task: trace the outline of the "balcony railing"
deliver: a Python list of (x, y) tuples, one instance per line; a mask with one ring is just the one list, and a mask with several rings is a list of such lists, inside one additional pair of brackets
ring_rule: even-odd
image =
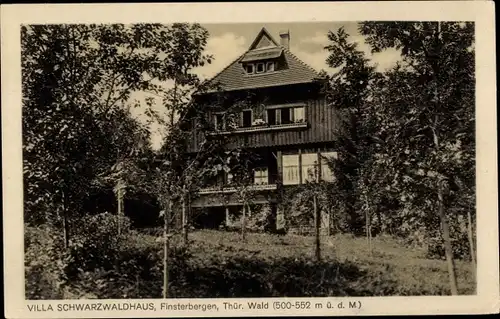
[(211, 131), (210, 135), (221, 135), (236, 134), (240, 134), (258, 132), (276, 131), (283, 130), (294, 129), (305, 128), (309, 127), (307, 122), (298, 122), (296, 123), (283, 124), (273, 125), (263, 125), (247, 127), (239, 127), (232, 130), (228, 130), (212, 132)]
[[(233, 187), (229, 186), (225, 187), (220, 187), (214, 186), (216, 187), (210, 187), (201, 189), (198, 193), (203, 195), (210, 194), (214, 194), (233, 193), (237, 191), (238, 189), (237, 187)], [(248, 190), (253, 191), (275, 190), (277, 189), (277, 185), (275, 184), (266, 184), (262, 185), (248, 185)]]

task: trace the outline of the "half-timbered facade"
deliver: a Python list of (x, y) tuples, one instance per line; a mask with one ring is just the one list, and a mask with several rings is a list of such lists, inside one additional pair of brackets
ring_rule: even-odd
[[(333, 109), (327, 106), (322, 89), (323, 81), (317, 72), (294, 55), (289, 49), (290, 39), (290, 32), (282, 32), (278, 43), (264, 27), (256, 37), (249, 49), (215, 76), (212, 81), (220, 86), (217, 92), (211, 92), (199, 97), (207, 104), (206, 113), (212, 128), (209, 134), (214, 138), (224, 137), (227, 148), (244, 148), (258, 155), (258, 160), (250, 167), (253, 177), (248, 188), (255, 192), (252, 202), (256, 204), (269, 204), (278, 221), (278, 227), (281, 214), (280, 191), (289, 186), (302, 184), (315, 179), (331, 180), (333, 176), (324, 159), (335, 155), (334, 145), (335, 135), (338, 125)], [(215, 223), (229, 223), (229, 214), (238, 212), (242, 206), (236, 187), (232, 185), (231, 174), (223, 172), (220, 176), (207, 184), (191, 204), (195, 208), (204, 208), (210, 211), (205, 217)], [(196, 134), (190, 146), (192, 152), (196, 152), (199, 142), (203, 139)], [(225, 100), (223, 107), (215, 102), (216, 96), (224, 95)], [(244, 106), (229, 111), (233, 105), (245, 100)]]

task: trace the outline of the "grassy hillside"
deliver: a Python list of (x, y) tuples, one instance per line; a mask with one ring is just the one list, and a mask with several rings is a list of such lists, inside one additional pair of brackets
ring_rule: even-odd
[[(336, 262), (344, 264), (352, 264), (368, 276), (381, 276), (381, 280), (385, 279), (393, 283), (394, 294), (423, 294), (427, 295), (448, 294), (449, 287), (447, 267), (444, 260), (434, 260), (425, 258), (425, 250), (407, 248), (394, 239), (383, 236), (372, 239), (372, 251), (370, 255), (366, 239), (343, 234), (338, 234), (330, 237), (322, 237), (322, 256), (325, 262)], [(240, 233), (205, 230), (190, 233), (191, 249), (193, 258), (204, 264), (215, 255), (219, 259), (239, 258), (266, 261), (270, 262), (281, 259), (305, 259), (314, 260), (314, 237), (308, 237), (293, 235), (275, 235), (260, 233), (249, 233), (245, 242), (241, 241)], [(466, 261), (456, 261), (457, 279), (461, 294), (475, 294), (475, 280), (471, 264)], [(154, 237), (145, 235), (141, 240), (153, 243)], [(174, 237), (173, 246), (180, 246), (180, 238)]]
[[(201, 230), (190, 233), (189, 249), (182, 246), (180, 236), (175, 236), (171, 239), (169, 259), (169, 297), (184, 298), (230, 297), (343, 296), (449, 295), (448, 275), (445, 261), (426, 259), (424, 250), (406, 248), (395, 240), (387, 237), (374, 237), (371, 255), (364, 239), (346, 235), (322, 237), (322, 262), (314, 261), (314, 238), (294, 235), (275, 235), (259, 233), (248, 233), (246, 242), (242, 241), (239, 233), (233, 232)], [(105, 236), (101, 233), (87, 233), (80, 239), (75, 237), (75, 244), (66, 252), (58, 246), (55, 233), (49, 229), (34, 229), (27, 227), (26, 232), (26, 293), (28, 299), (89, 298), (160, 298), (162, 294), (163, 272), (163, 254), (161, 236), (130, 230), (122, 236)], [(457, 275), (460, 294), (474, 294), (476, 289), (470, 262), (457, 261)], [(106, 234), (110, 228), (102, 227)]]

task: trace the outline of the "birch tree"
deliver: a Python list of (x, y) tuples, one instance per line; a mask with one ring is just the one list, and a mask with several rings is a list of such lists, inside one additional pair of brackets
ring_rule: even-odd
[(409, 212), (422, 212), (418, 219), (432, 229), (435, 219), (430, 216), (438, 216), (448, 268), (451, 294), (458, 295), (452, 243), (450, 237), (449, 222), (457, 220), (453, 213), (455, 204), (454, 199), (462, 196), (457, 185), (463, 184), (468, 185), (470, 191), (474, 191), (474, 84), (474, 25), (470, 23), (448, 22), (367, 22), (361, 24), (360, 31), (376, 53), (386, 48), (400, 49), (403, 59), (401, 63), (385, 75), (375, 98), (381, 115), (379, 119), (381, 130), (385, 135), (386, 165), (393, 173), (392, 190), (399, 194), (400, 200)]

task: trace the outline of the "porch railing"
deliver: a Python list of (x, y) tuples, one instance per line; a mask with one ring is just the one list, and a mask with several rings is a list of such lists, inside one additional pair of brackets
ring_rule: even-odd
[[(236, 187), (229, 187), (231, 186), (223, 187), (218, 186), (220, 187), (214, 186), (216, 187), (212, 187), (202, 188), (199, 192), (199, 194), (214, 194), (229, 193), (233, 193), (237, 191), (239, 189)], [(276, 184), (266, 184), (264, 185), (248, 185), (248, 189), (252, 191), (274, 190), (278, 189)]]
[(274, 125), (266, 125), (247, 127), (238, 127), (233, 130), (219, 131), (208, 133), (211, 135), (218, 135), (239, 134), (246, 133), (261, 132), (281, 130), (301, 128), (307, 128), (308, 124), (307, 122), (299, 122), (297, 123), (282, 124)]

